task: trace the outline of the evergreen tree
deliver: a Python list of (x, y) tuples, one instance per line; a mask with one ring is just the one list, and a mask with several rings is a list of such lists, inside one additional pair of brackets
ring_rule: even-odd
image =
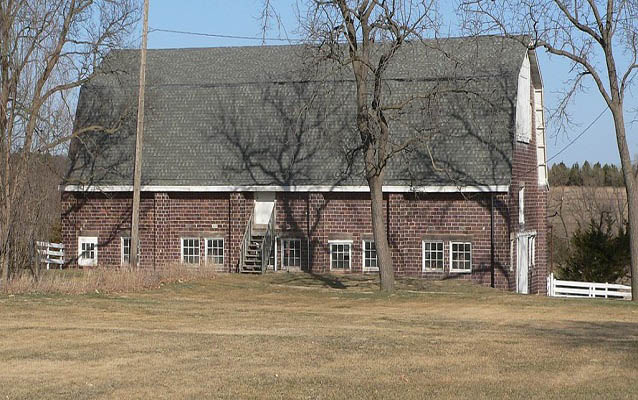
[(605, 164), (602, 169), (603, 171), (603, 186), (613, 186), (613, 171), (610, 165), (609, 164)]
[(583, 179), (581, 173), (580, 168), (578, 163), (574, 163), (571, 168), (569, 172), (568, 181), (567, 185), (572, 186), (582, 186), (583, 184)]
[(589, 184), (592, 186), (603, 186), (604, 178), (602, 168), (600, 162), (596, 162), (593, 166), (592, 171), (592, 182)]
[(601, 217), (600, 221), (592, 220), (586, 230), (577, 230), (571, 240), (571, 247), (568, 258), (564, 264), (560, 265), (557, 273), (561, 279), (591, 282), (615, 282), (627, 274), (630, 262), (629, 236), (626, 229), (620, 228), (618, 234), (614, 235), (612, 231), (613, 224), (610, 217), (606, 218)]
[(568, 184), (569, 170), (563, 162), (556, 164), (552, 165), (551, 169), (549, 171), (549, 181), (550, 185), (555, 186), (564, 186)]

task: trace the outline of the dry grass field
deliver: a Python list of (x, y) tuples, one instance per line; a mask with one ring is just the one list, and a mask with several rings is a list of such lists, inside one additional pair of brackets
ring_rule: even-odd
[(0, 399), (71, 398), (77, 399), (182, 398), (350, 399), (497, 398), (611, 398), (638, 398), (638, 306), (626, 302), (552, 299), (535, 296), (520, 296), (458, 282), (429, 282), (402, 279), (398, 293), (389, 297), (376, 293), (374, 278), (321, 276), (298, 274), (268, 274), (264, 276), (225, 275), (212, 279), (166, 285), (156, 290), (138, 293), (63, 296), (21, 295), (0, 295)]

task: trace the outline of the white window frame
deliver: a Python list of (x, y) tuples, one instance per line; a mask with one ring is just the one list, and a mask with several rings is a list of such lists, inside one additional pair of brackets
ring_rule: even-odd
[[(376, 245), (374, 239), (363, 239), (362, 242), (362, 271), (367, 272), (377, 272), (379, 271), (378, 262), (378, 254), (376, 249)], [(375, 261), (376, 267), (366, 267), (366, 243), (370, 243), (374, 245)], [(372, 260), (371, 257), (370, 260)]]
[(530, 236), (529, 244), (530, 248), (529, 249), (530, 259), (530, 263), (529, 268), (531, 269), (535, 268), (536, 264), (536, 235), (534, 234)]
[(518, 194), (519, 210), (519, 225), (524, 225), (525, 221), (525, 186), (522, 186), (519, 190)]
[[(78, 257), (77, 262), (79, 266), (97, 266), (98, 258), (98, 237), (94, 236), (78, 236)], [(82, 256), (82, 244), (86, 244), (85, 243), (94, 245), (93, 251), (94, 253), (94, 259), (87, 259)]]
[[(436, 272), (443, 272), (445, 269), (445, 246), (444, 241), (440, 240), (422, 240), (422, 271), (425, 272), (435, 271)], [(441, 251), (435, 250), (434, 253), (440, 253), (442, 257), (442, 261), (441, 268), (436, 268), (426, 267), (426, 260), (425, 253), (426, 255), (425, 245), (426, 243), (435, 244), (441, 244)], [(432, 254), (432, 249), (428, 251)]]
[[(216, 237), (210, 237), (204, 238), (205, 246), (204, 256), (205, 264), (216, 265), (225, 265), (225, 241), (223, 237), (218, 236)], [(221, 248), (222, 254), (221, 253), (222, 262), (220, 263), (214, 262), (212, 259), (215, 257), (219, 257), (219, 255), (216, 256), (208, 253), (215, 247), (209, 246), (209, 241), (218, 241), (221, 240), (222, 244)], [(201, 255), (200, 257), (200, 263), (201, 261)]]
[[(280, 270), (286, 270), (289, 268), (300, 268), (301, 270), (302, 264), (302, 238), (281, 238), (280, 255)], [(286, 265), (285, 260), (286, 260), (285, 253), (286, 246), (285, 243), (289, 243), (292, 242), (299, 242), (299, 252), (298, 257), (293, 257), (293, 259), (299, 259), (299, 265)]]
[[(123, 236), (121, 237), (120, 246), (121, 264), (122, 266), (131, 264), (129, 263), (131, 262), (125, 260), (124, 244), (125, 240), (129, 240), (129, 258), (130, 256), (130, 242), (131, 238), (127, 236)], [(140, 242), (138, 239), (137, 254), (137, 264), (139, 267), (140, 261), (141, 249)]]
[(509, 271), (514, 271), (514, 259), (515, 239), (511, 238), (510, 241), (510, 262)]
[[(183, 237), (181, 238), (180, 239), (180, 247), (181, 251), (180, 258), (180, 263), (188, 265), (200, 265), (201, 261), (201, 242), (200, 244), (201, 239), (198, 237)], [(196, 263), (185, 262), (184, 259), (184, 241), (187, 240), (193, 240), (197, 241), (198, 244), (197, 249), (197, 254), (198, 262)]]
[[(460, 241), (451, 241), (449, 244), (449, 268), (451, 273), (471, 273), (472, 271), (473, 264), (472, 260), (473, 256), (473, 249), (472, 242)], [(453, 268), (453, 249), (454, 245), (470, 245), (470, 252), (469, 269), (457, 269)]]
[[(352, 254), (353, 240), (328, 240), (329, 247), (330, 259), (330, 270), (341, 271), (347, 271), (345, 270), (351, 271), (352, 267)], [(348, 268), (333, 268), (332, 245), (349, 245), (349, 264)]]

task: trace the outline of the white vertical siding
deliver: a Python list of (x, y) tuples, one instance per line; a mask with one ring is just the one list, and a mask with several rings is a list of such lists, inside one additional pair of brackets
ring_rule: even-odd
[(547, 171), (546, 150), (546, 143), (544, 117), (543, 90), (541, 89), (534, 89), (534, 107), (536, 127), (537, 162), (538, 168), (538, 181), (539, 185), (548, 185)]
[(526, 53), (518, 78), (517, 100), (516, 115), (516, 137), (518, 141), (529, 143), (531, 140), (532, 127), (530, 89), (531, 84), (530, 79), (530, 63), (528, 55)]

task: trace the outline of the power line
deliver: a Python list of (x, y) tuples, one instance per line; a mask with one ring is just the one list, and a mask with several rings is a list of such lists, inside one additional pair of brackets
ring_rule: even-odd
[(588, 132), (588, 131), (604, 114), (608, 109), (608, 107), (605, 107), (601, 112), (583, 131), (577, 136), (573, 139), (565, 146), (555, 154), (546, 161), (546, 163), (548, 163), (559, 155), (572, 145), (579, 139)]
[(229, 35), (222, 34), (206, 33), (186, 31), (175, 30), (156, 28), (151, 28), (150, 32), (159, 32), (199, 36), (219, 38), (251, 40), (279, 41), (286, 42), (301, 42), (300, 39), (271, 38), (267, 37), (253, 37), (249, 36)]

